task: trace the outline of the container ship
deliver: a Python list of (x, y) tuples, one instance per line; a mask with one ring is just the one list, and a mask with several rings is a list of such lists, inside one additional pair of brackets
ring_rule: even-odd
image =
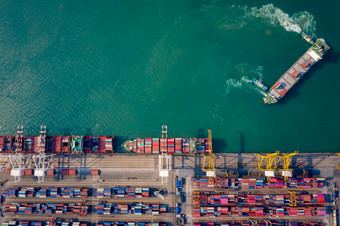
[(41, 128), (40, 135), (36, 136), (23, 136), (23, 128), (19, 126), (16, 136), (0, 136), (0, 153), (36, 153), (40, 152), (53, 153), (65, 154), (69, 153), (72, 154), (95, 153), (114, 153), (114, 148), (113, 144), (114, 138), (113, 136), (46, 136), (46, 127), (42, 126)]
[(300, 35), (307, 43), (311, 44), (311, 47), (291, 66), (278, 80), (270, 89), (265, 96), (264, 101), (266, 104), (270, 104), (277, 103), (281, 98), (285, 96), (287, 92), (291, 89), (316, 62), (322, 59), (323, 56), (330, 48), (326, 43), (324, 39), (319, 38), (315, 43), (311, 40), (311, 37), (302, 32)]
[(144, 154), (144, 153), (149, 154), (154, 154), (165, 153), (170, 154), (193, 153), (209, 153), (210, 149), (209, 148), (209, 143), (208, 138), (136, 138), (138, 139), (133, 139), (125, 141), (123, 144), (124, 149), (129, 152)]

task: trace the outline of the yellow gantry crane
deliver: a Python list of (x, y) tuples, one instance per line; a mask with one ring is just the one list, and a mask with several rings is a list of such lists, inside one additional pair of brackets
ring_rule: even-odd
[[(207, 154), (201, 154), (202, 158), (203, 156), (202, 165), (202, 171), (205, 172), (206, 172), (206, 177), (207, 175), (210, 179), (211, 178), (216, 176), (216, 167), (215, 169), (216, 161), (216, 157), (214, 153), (213, 155), (212, 142), (212, 134), (211, 129), (208, 129), (208, 135), (209, 153)], [(208, 162), (208, 167), (206, 167), (206, 163)]]
[(286, 191), (291, 195), (290, 200), (290, 204), (289, 205), (293, 207), (296, 207), (297, 205), (297, 203), (296, 192), (292, 191)]
[[(336, 169), (339, 169), (340, 171), (340, 165), (336, 167), (338, 168)], [(335, 153), (339, 156), (340, 156), (340, 153)]]
[[(271, 177), (275, 176), (274, 173), (274, 171), (277, 167), (277, 159), (279, 155), (279, 151), (277, 151), (274, 153), (264, 155), (258, 154), (256, 154), (254, 155), (258, 157), (258, 170), (263, 171), (265, 171), (265, 177), (266, 175), (268, 179)], [(264, 163), (265, 160), (265, 165), (264, 167), (262, 166)]]
[(277, 156), (279, 157), (279, 160), (283, 159), (283, 166), (281, 170), (282, 172), (282, 177), (283, 175), (286, 182), (290, 176), (291, 178), (292, 176), (292, 172), (293, 170), (289, 168), (293, 156), (298, 155), (298, 151), (294, 151), (294, 153), (286, 154), (282, 154), (281, 156)]

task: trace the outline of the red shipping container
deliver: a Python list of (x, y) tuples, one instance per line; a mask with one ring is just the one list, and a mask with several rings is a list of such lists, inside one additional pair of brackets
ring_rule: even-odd
[(98, 176), (99, 174), (99, 169), (92, 169), (91, 173), (93, 177), (94, 176)]
[(51, 169), (47, 171), (46, 175), (51, 176), (55, 175), (54, 174), (54, 169)]
[(32, 169), (28, 169), (25, 171), (25, 175), (33, 175), (33, 170)]
[(69, 169), (69, 175), (75, 176), (76, 174), (77, 176), (77, 170), (75, 169)]
[(5, 173), (9, 174), (11, 171), (11, 169), (7, 168), (6, 167), (3, 171), (3, 173)]

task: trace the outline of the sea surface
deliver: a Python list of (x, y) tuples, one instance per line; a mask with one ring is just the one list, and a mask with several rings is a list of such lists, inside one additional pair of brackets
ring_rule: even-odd
[[(120, 143), (126, 139), (137, 137), (161, 137), (161, 125), (168, 125), (168, 137), (192, 137), (207, 136), (207, 129), (212, 129), (214, 152), (290, 152), (297, 150), (304, 152), (340, 152), (340, 63), (340, 16), (340, 1), (298, 0), (257, 1), (251, 0), (236, 1), (222, 0), (122, 0), (118, 1), (66, 0), (62, 1), (50, 0), (1, 0), (0, 8), (0, 134), (15, 134), (17, 125), (24, 125), (24, 134), (38, 134), (40, 125), (46, 125), (51, 135), (70, 134), (116, 135), (118, 151)], [(267, 105), (263, 103), (263, 93), (249, 82), (254, 77), (259, 78), (270, 87), (309, 46), (297, 33), (302, 30), (314, 37), (323, 37), (332, 48), (325, 56), (279, 104)]]

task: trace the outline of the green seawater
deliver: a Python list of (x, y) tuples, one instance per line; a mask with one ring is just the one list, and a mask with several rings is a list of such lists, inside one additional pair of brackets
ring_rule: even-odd
[[(103, 1), (77, 0), (54, 1), (50, 0), (16, 1), (2, 0), (0, 6), (0, 134), (15, 134), (17, 124), (25, 125), (24, 134), (38, 134), (40, 125), (46, 125), (50, 134), (111, 134), (117, 136), (117, 148), (124, 139), (139, 137), (160, 137), (162, 124), (168, 125), (168, 137), (192, 137), (207, 136), (207, 129), (212, 128), (214, 152), (271, 152), (277, 150), (288, 153), (297, 150), (304, 152), (338, 152), (340, 147), (339, 63), (340, 51), (340, 39), (339, 20), (340, 1), (298, 0), (275, 1), (181, 0), (139, 0)], [(263, 105), (263, 94), (249, 82), (254, 75), (270, 87), (297, 58), (307, 50), (308, 46), (297, 33), (300, 29), (315, 37), (323, 37), (332, 49), (311, 70), (277, 105)]]

